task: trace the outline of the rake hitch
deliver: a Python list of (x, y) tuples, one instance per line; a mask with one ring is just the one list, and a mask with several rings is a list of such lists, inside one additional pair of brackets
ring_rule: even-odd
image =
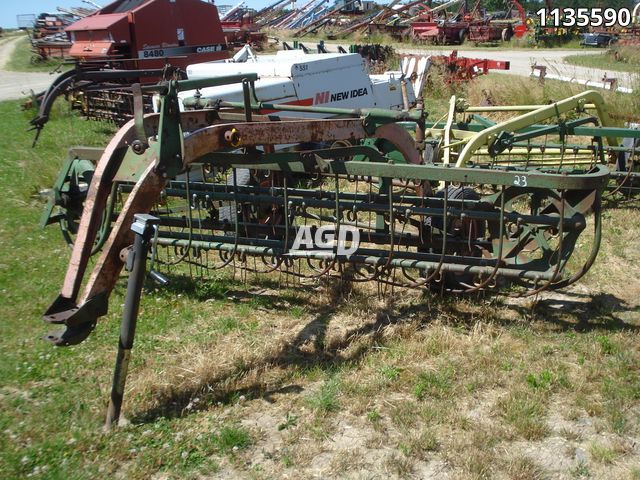
[(122, 319), (110, 399), (106, 418), (105, 427), (109, 430), (113, 425), (117, 425), (120, 415), (124, 394), (125, 383), (133, 346), (141, 294), (145, 278), (146, 259), (150, 248), (152, 238), (156, 228), (159, 223), (159, 219), (147, 214), (136, 214), (131, 230), (135, 233), (133, 248), (127, 253), (126, 268), (129, 274)]

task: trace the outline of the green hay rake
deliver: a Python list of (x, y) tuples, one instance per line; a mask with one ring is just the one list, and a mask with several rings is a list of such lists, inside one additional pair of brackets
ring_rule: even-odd
[[(251, 103), (253, 76), (244, 75), (204, 80), (171, 81), (141, 89), (161, 95), (160, 113), (143, 115), (139, 107), (134, 118), (118, 132), (105, 149), (73, 149), (59, 177), (42, 223), (59, 223), (73, 250), (61, 293), (44, 315), (46, 322), (64, 325), (66, 329), (47, 338), (59, 347), (83, 342), (107, 310), (109, 297), (125, 263), (130, 273), (110, 417), (111, 421), (118, 416), (147, 257), (151, 257), (151, 276), (162, 282), (178, 263), (196, 277), (227, 267), (263, 274), (275, 272), (294, 278), (342, 277), (354, 282), (373, 281), (383, 285), (465, 293), (489, 290), (514, 295), (534, 295), (545, 290), (563, 288), (579, 280), (595, 261), (602, 235), (601, 198), (610, 183), (609, 158), (624, 154), (633, 164), (636, 148), (621, 146), (621, 138), (639, 138), (638, 131), (608, 127), (602, 97), (590, 91), (551, 105), (509, 108), (517, 114), (504, 122), (494, 123), (453, 98), (449, 116), (431, 126), (421, 108), (410, 112), (336, 109)], [(179, 111), (177, 92), (242, 81), (245, 102), (220, 104), (209, 110)], [(98, 257), (87, 280), (83, 282), (92, 254)], [(321, 115), (326, 118), (296, 118), (303, 115)]]

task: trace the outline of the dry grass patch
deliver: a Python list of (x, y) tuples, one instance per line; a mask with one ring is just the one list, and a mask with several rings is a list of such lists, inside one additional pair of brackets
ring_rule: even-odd
[(548, 478), (546, 472), (530, 458), (522, 456), (518, 456), (506, 462), (505, 472), (510, 480), (543, 480)]
[(548, 399), (546, 394), (541, 392), (533, 392), (529, 390), (518, 389), (508, 393), (497, 402), (496, 411), (510, 427), (512, 427), (516, 434), (527, 440), (538, 440), (543, 438), (549, 434), (549, 429), (545, 420)]
[(404, 454), (409, 457), (423, 460), (427, 457), (428, 453), (437, 451), (440, 447), (440, 442), (436, 434), (431, 429), (424, 429), (414, 433), (410, 433), (398, 443), (397, 448)]
[(490, 427), (476, 425), (472, 430), (457, 435), (450, 440), (447, 444), (443, 444), (442, 449), (443, 455), (449, 464), (459, 469), (463, 475), (461, 478), (478, 479), (488, 479), (494, 477), (493, 473), (498, 465), (500, 456), (496, 449), (501, 439), (501, 432)]

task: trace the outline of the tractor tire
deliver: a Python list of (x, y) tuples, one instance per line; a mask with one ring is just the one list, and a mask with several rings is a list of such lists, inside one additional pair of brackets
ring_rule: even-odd
[[(467, 187), (463, 187), (449, 186), (447, 190), (447, 195), (449, 200), (473, 200), (475, 201), (480, 200), (480, 196), (473, 188)], [(432, 226), (442, 230), (443, 228), (443, 220), (441, 217), (437, 217), (430, 222)], [(484, 236), (485, 230), (485, 226), (483, 225), (478, 230), (476, 237), (477, 238)], [(435, 196), (439, 198), (444, 198), (445, 190), (439, 190)], [(447, 232), (452, 228), (451, 222), (447, 227)]]
[(467, 37), (467, 30), (465, 29), (461, 29), (458, 35), (459, 44), (462, 45), (465, 41)]
[(509, 28), (504, 28), (501, 33), (501, 37), (503, 42), (508, 42), (512, 39), (513, 35), (513, 31)]

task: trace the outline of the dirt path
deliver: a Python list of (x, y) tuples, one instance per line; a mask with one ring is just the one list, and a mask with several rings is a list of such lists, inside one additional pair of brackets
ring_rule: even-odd
[(39, 92), (46, 89), (50, 85), (55, 77), (45, 72), (17, 72), (5, 70), (5, 66), (12, 54), (17, 44), (23, 37), (19, 36), (0, 44), (0, 101), (18, 99), (22, 98), (30, 94), (30, 91)]

